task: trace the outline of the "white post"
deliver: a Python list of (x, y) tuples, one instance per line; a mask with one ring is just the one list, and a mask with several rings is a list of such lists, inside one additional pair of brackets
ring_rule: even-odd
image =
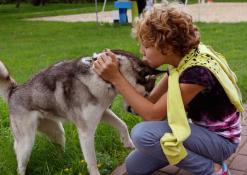
[(96, 16), (96, 21), (98, 24), (98, 7), (97, 0), (95, 0), (95, 4)]

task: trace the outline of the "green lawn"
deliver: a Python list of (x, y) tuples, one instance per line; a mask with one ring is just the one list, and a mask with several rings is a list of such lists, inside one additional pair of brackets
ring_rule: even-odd
[[(54, 14), (62, 14), (94, 11), (93, 5), (88, 5), (83, 7), (76, 5), (53, 4), (42, 7), (33, 7), (29, 5), (22, 5), (20, 11), (15, 9), (14, 5), (0, 5), (0, 58), (8, 67), (12, 75), (18, 83), (23, 83), (40, 70), (45, 67), (60, 60), (76, 58), (83, 55), (90, 55), (105, 48), (121, 48), (138, 54), (139, 49), (136, 41), (132, 39), (130, 34), (131, 26), (127, 25), (122, 26), (106, 24), (102, 25), (98, 25), (94, 23), (74, 23), (52, 22), (33, 22), (20, 19), (26, 17), (44, 16)], [(57, 147), (44, 137), (39, 135), (36, 140), (30, 161), (28, 167), (27, 174), (38, 175), (63, 175), (71, 174), (76, 175), (83, 174), (87, 174), (86, 165), (80, 160), (83, 160), (80, 148), (76, 128), (71, 124), (66, 122), (65, 127), (67, 143), (66, 144), (66, 149), (64, 153)], [(202, 41), (213, 46), (218, 51), (224, 54), (228, 60), (232, 68), (236, 73), (239, 79), (239, 84), (243, 93), (244, 101), (247, 102), (247, 52), (245, 51), (247, 31), (247, 23), (227, 24), (210, 24), (198, 23), (202, 36)], [(129, 151), (123, 148), (117, 132), (106, 124), (102, 124), (97, 128), (96, 141), (97, 158), (100, 165), (100, 172), (104, 175), (109, 174), (116, 166), (122, 162)], [(0, 100), (0, 175), (12, 175), (16, 174), (16, 162), (13, 150), (13, 141), (9, 127), (9, 123), (7, 107), (5, 103)], [(113, 104), (113, 111), (125, 121), (131, 129), (140, 119), (130, 115), (122, 110), (122, 97), (117, 97)]]
[[(66, 14), (74, 14), (91, 12), (95, 12), (95, 8), (94, 4), (89, 3), (85, 3), (83, 4), (47, 4), (44, 6), (34, 6), (30, 4), (21, 4), (20, 8), (15, 8), (15, 4), (0, 5), (0, 17), (7, 17), (7, 19), (12, 18), (18, 18), (31, 17), (36, 16), (34, 17), (47, 16), (52, 16), (61, 14), (65, 15)], [(108, 1), (105, 8), (106, 12), (108, 10), (113, 10), (114, 8), (113, 3)], [(99, 3), (98, 6), (98, 11), (102, 10), (103, 3)]]

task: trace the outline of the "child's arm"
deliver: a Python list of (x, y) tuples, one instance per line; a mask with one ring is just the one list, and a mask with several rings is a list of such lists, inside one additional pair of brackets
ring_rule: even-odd
[(169, 75), (165, 74), (157, 85), (156, 85), (147, 98), (149, 100), (154, 103), (158, 101), (158, 100), (163, 94), (167, 92), (168, 84), (168, 76)]
[[(125, 99), (134, 110), (136, 112), (145, 120), (160, 120), (164, 119), (167, 115), (167, 95), (165, 91), (164, 93), (158, 92), (155, 93), (161, 95), (156, 102), (152, 102), (147, 99), (138, 93), (119, 71), (118, 67), (118, 63), (115, 57), (111, 58), (105, 58), (104, 62), (101, 58), (100, 60), (94, 63), (94, 69), (101, 77), (107, 81), (111, 82), (119, 92), (123, 95)], [(180, 87), (183, 100), (185, 107), (204, 87), (199, 85), (193, 84), (180, 84)], [(160, 88), (165, 86), (166, 83), (160, 85)], [(166, 78), (164, 78), (163, 81), (166, 82)], [(156, 98), (159, 96), (157, 94)]]
[[(134, 111), (138, 113), (144, 120), (160, 120), (164, 119), (167, 115), (167, 94), (166, 92), (162, 94), (160, 98), (155, 102), (154, 103), (148, 100), (139, 94), (129, 83), (123, 76), (119, 76), (119, 78), (112, 81), (112, 83), (124, 97), (125, 99), (131, 107), (133, 107)], [(204, 89), (204, 87), (200, 85), (192, 84), (180, 84), (181, 93), (184, 104), (186, 106), (200, 91)], [(176, 96), (173, 97), (176, 98)]]
[(180, 83), (180, 88), (183, 101), (185, 107), (200, 91), (202, 91), (205, 87), (200, 85), (194, 84), (186, 84)]

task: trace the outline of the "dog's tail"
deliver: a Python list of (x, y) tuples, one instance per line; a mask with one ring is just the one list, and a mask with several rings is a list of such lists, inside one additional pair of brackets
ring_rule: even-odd
[(8, 99), (13, 88), (16, 87), (16, 83), (14, 79), (13, 80), (11, 76), (10, 78), (9, 72), (5, 65), (4, 65), (1, 60), (0, 63), (0, 96), (6, 101), (8, 101)]

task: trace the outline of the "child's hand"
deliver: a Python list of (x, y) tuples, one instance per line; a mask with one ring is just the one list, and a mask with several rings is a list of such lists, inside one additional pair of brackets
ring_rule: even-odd
[(107, 51), (100, 54), (96, 61), (94, 61), (93, 68), (93, 70), (105, 80), (111, 83), (112, 83), (115, 81), (117, 81), (118, 77), (121, 76), (121, 75), (119, 71), (119, 65), (118, 60), (116, 57), (116, 55), (109, 50), (107, 50)]

